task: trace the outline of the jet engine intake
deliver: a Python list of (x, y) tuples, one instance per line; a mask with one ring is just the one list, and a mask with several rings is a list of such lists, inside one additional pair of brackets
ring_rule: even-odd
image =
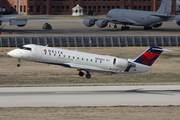
[(159, 23), (151, 25), (156, 28), (161, 26), (162, 24), (163, 23)]
[(175, 22), (180, 26), (180, 20), (178, 21)]
[(104, 20), (98, 20), (96, 23), (96, 24), (99, 28), (103, 28), (107, 26), (108, 24), (108, 22)]
[(118, 67), (126, 68), (128, 65), (128, 61), (126, 59), (118, 58), (114, 58), (113, 64)]
[(24, 27), (26, 24), (22, 25), (16, 25), (19, 27)]
[(84, 25), (88, 26), (86, 27), (91, 27), (95, 25), (95, 20), (86, 18), (85, 20), (84, 18)]

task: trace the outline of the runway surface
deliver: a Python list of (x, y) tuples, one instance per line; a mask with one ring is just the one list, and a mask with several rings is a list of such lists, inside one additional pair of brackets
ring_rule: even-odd
[(14, 87), (0, 88), (0, 107), (37, 107), (44, 106), (53, 107), (76, 106), (105, 106), (128, 105), (141, 105), (139, 106), (146, 105), (180, 105), (180, 85), (162, 85), (160, 86), (94, 86), (72, 87)]
[[(11, 26), (7, 25), (10, 23), (5, 23), (6, 26), (1, 30), (1, 33), (4, 35), (0, 34), (0, 37), (45, 37), (52, 36), (50, 37), (63, 36), (179, 36), (180, 28), (180, 26), (177, 25), (176, 22), (164, 22), (162, 26), (158, 28), (153, 28), (153, 30), (143, 30), (143, 27), (141, 26), (130, 26), (130, 30), (126, 31), (122, 31), (121, 28), (122, 25), (118, 25), (117, 27), (119, 27), (117, 29), (111, 28), (113, 27), (107, 28), (109, 27), (104, 28), (100, 28), (95, 25), (92, 27), (86, 27), (83, 23), (83, 19), (74, 19), (70, 20), (58, 20), (34, 21), (28, 21), (27, 25), (24, 27)], [(52, 25), (53, 30), (42, 30), (42, 27), (44, 23), (48, 23)]]

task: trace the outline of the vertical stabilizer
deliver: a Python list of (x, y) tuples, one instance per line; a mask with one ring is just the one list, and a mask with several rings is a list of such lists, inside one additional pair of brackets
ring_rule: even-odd
[(151, 47), (148, 49), (138, 57), (136, 58), (134, 62), (135, 62), (149, 66), (151, 66), (159, 56), (162, 52), (163, 50), (164, 52), (164, 49), (157, 47)]
[(164, 14), (170, 14), (171, 13), (172, 1), (173, 0), (162, 0), (160, 7), (157, 11), (157, 13)]

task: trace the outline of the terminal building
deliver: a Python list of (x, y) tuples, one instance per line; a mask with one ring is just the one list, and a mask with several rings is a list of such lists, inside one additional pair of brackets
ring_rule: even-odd
[[(78, 4), (83, 8), (83, 12), (85, 16), (86, 15), (90, 12), (88, 11), (93, 11), (93, 14), (98, 15), (103, 15), (107, 14), (108, 11), (115, 8), (126, 9), (138, 10), (151, 11), (156, 11), (160, 6), (162, 0), (0, 0), (0, 8), (3, 9), (10, 11), (13, 13), (17, 13), (18, 11), (18, 1), (20, 1), (20, 10), (21, 14), (30, 15), (72, 15), (72, 8), (76, 6)], [(176, 14), (176, 0), (172, 0), (172, 9), (171, 14), (174, 15)]]

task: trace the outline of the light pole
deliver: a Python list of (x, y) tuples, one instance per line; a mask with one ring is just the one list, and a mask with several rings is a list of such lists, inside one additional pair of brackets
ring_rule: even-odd
[(18, 14), (22, 14), (20, 12), (20, 0), (18, 0)]
[(0, 12), (1, 10), (1, 0), (0, 1)]

